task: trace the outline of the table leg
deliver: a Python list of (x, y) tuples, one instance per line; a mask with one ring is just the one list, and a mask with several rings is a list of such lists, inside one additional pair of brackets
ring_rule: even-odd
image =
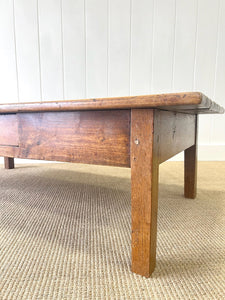
[(4, 157), (4, 163), (5, 169), (13, 169), (14, 167), (14, 158), (6, 157)]
[(197, 150), (196, 149), (196, 145), (194, 145), (189, 148), (185, 150), (184, 169), (184, 194), (185, 198), (188, 198), (193, 199), (196, 197), (197, 185), (197, 153), (196, 155)]
[(156, 245), (157, 223), (158, 182), (158, 166), (157, 157), (154, 145), (154, 132), (153, 128), (154, 124), (154, 111), (150, 109), (133, 109), (131, 113), (131, 192), (132, 202), (131, 206), (132, 214), (132, 271), (143, 276), (149, 277), (155, 268), (156, 260)]
[(195, 144), (189, 148), (184, 151), (184, 196), (187, 198), (193, 199), (196, 197), (197, 187), (197, 134), (198, 120), (198, 116), (196, 115), (195, 136)]

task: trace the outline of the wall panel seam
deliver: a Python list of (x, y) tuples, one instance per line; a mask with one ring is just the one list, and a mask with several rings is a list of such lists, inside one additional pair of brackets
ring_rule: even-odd
[(63, 26), (63, 11), (62, 0), (60, 0), (60, 18), (61, 34), (61, 46), (62, 62), (62, 83), (63, 95), (63, 99), (65, 99), (65, 76), (64, 59), (64, 43)]
[(174, 78), (175, 72), (174, 68), (176, 55), (176, 35), (177, 19), (177, 1), (175, 0), (174, 7), (175, 5), (174, 10), (174, 32), (173, 49), (173, 56), (172, 60), (173, 58), (172, 67), (172, 71), (171, 86), (173, 90), (174, 88)]
[(43, 100), (42, 83), (42, 76), (41, 72), (42, 72), (41, 66), (41, 62), (40, 45), (40, 32), (39, 15), (39, 5), (38, 1), (40, 0), (36, 0), (36, 4), (37, 18), (37, 31), (38, 47), (38, 54), (39, 70), (39, 78), (40, 84), (39, 82), (40, 88), (39, 86), (40, 90), (40, 96), (42, 102)]
[(110, 0), (107, 0), (107, 98), (109, 95), (109, 51), (110, 35)]
[(13, 18), (13, 28), (14, 42), (15, 58), (16, 77), (17, 85), (17, 102), (20, 102), (19, 83), (18, 66), (18, 64), (17, 50), (16, 35), (16, 26), (15, 21), (16, 23), (15, 18), (15, 5), (14, 0), (12, 2)]
[(157, 0), (153, 0), (153, 6), (152, 23), (152, 45), (151, 60), (151, 64), (150, 68), (151, 70), (150, 75), (151, 73), (150, 83), (149, 92), (151, 93), (153, 89), (153, 68), (154, 54), (154, 50), (155, 42), (154, 44), (155, 40), (154, 41), (155, 37), (155, 9), (156, 5), (155, 1)]
[(196, 0), (196, 22), (195, 39), (195, 49), (193, 70), (193, 90), (197, 89), (196, 88), (196, 70), (197, 54), (198, 38), (198, 23), (199, 7), (199, 0)]
[[(217, 34), (216, 49), (215, 66), (214, 82), (213, 91), (213, 99), (215, 99), (216, 93), (216, 85), (217, 75), (218, 61), (219, 43), (219, 32), (221, 20), (221, 14), (222, 16), (221, 9), (221, 0), (219, 0), (218, 7), (217, 25)], [(213, 135), (215, 124), (215, 119), (213, 116), (211, 119), (211, 120), (210, 140), (209, 141), (211, 145), (213, 141)]]
[(86, 0), (84, 0), (84, 46), (85, 50), (84, 63), (85, 64), (84, 69), (85, 76), (84, 85), (84, 98), (87, 98), (87, 40), (86, 42), (87, 36), (87, 21), (86, 17), (87, 19), (86, 12)]

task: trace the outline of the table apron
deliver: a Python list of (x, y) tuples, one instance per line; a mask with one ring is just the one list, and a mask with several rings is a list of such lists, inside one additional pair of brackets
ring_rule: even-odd
[(130, 152), (129, 148), (130, 130), (130, 110), (112, 110), (110, 111), (84, 111), (62, 112), (21, 113), (0, 115), (0, 124), (6, 129), (0, 133), (0, 155), (2, 156), (32, 159), (56, 161), (85, 163), (130, 167)]

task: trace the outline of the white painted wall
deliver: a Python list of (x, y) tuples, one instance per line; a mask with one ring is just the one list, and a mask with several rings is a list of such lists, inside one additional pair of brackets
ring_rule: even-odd
[[(70, 99), (124, 95), (132, 95), (179, 91), (200, 91), (225, 107), (225, 0), (0, 0), (0, 103)], [(201, 159), (225, 160), (225, 115), (220, 115), (200, 116), (199, 145), (199, 155)]]

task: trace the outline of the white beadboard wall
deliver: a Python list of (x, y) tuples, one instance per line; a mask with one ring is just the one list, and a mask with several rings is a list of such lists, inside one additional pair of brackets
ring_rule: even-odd
[[(220, 104), (225, 106), (225, 0), (0, 0), (0, 103), (88, 98), (93, 97), (121, 96), (184, 91), (201, 91)], [(203, 160), (225, 160), (225, 115), (220, 115), (200, 116), (199, 141), (199, 158)]]

